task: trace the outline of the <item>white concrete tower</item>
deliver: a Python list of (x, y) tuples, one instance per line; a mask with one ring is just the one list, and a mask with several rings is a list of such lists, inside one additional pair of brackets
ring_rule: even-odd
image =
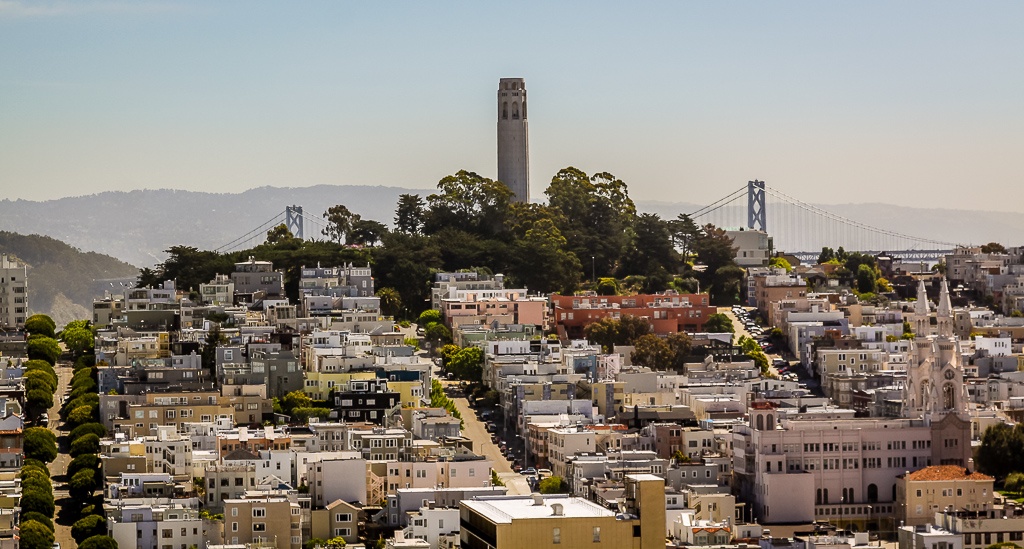
[(501, 78), (499, 83), (498, 98), (497, 142), (498, 180), (507, 185), (514, 193), (513, 201), (529, 203), (529, 161), (527, 103), (525, 80), (521, 78)]

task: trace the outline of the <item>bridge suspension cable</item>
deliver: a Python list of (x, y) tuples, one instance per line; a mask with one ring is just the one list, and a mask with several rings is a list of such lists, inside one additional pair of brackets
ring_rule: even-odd
[(695, 211), (688, 216), (692, 219), (707, 215), (728, 205), (737, 200), (746, 196), (747, 187), (743, 186), (723, 198), (716, 201)]
[(231, 248), (253, 237), (257, 233), (282, 220), (284, 213), (278, 213), (267, 221), (237, 238), (215, 249), (214, 251), (220, 253), (230, 251)]
[(874, 233), (882, 236), (919, 243), (923, 243), (947, 247), (956, 247), (957, 243), (946, 242), (928, 238), (917, 237), (872, 226), (823, 209), (807, 203), (786, 194), (772, 187), (766, 187), (766, 191), (773, 197), (812, 214), (840, 223), (852, 228)]

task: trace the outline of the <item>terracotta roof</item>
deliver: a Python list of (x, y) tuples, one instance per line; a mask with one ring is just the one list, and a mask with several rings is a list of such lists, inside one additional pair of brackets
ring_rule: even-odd
[(916, 481), (941, 481), (960, 480), (991, 481), (995, 479), (993, 477), (964, 468), (964, 467), (952, 465), (940, 465), (938, 466), (931, 466), (903, 475), (907, 480)]

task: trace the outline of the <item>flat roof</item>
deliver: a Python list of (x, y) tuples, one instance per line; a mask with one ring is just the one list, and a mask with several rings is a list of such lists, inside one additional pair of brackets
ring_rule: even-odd
[(559, 518), (600, 517), (614, 517), (615, 513), (608, 509), (582, 498), (563, 496), (549, 496), (541, 496), (543, 504), (537, 505), (533, 496), (495, 497), (482, 497), (460, 502), (460, 506), (470, 508), (494, 523), (510, 523), (514, 520), (526, 519), (555, 518), (552, 504), (562, 504), (562, 513)]

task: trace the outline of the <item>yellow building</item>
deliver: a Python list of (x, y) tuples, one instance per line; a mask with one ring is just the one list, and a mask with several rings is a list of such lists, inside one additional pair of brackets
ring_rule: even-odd
[(664, 479), (653, 475), (626, 475), (625, 480), (625, 496), (626, 508), (622, 514), (582, 498), (550, 495), (487, 497), (461, 501), (460, 508), (461, 546), (465, 549), (545, 548), (560, 549), (577, 547), (627, 549), (663, 549), (665, 545), (666, 513), (665, 508)]
[(414, 408), (422, 406), (423, 390), (423, 384), (419, 381), (388, 381), (388, 390), (399, 394), (399, 399), (403, 408)]
[(372, 380), (376, 378), (376, 373), (372, 371), (338, 372), (307, 371), (303, 390), (305, 394), (314, 400), (322, 400), (326, 399), (331, 390), (337, 387), (345, 385), (350, 381), (357, 380)]
[(933, 522), (936, 513), (951, 507), (956, 510), (975, 511), (992, 506), (994, 499), (994, 478), (990, 476), (968, 470), (961, 466), (949, 465), (938, 465), (897, 476), (897, 519), (909, 526), (923, 525)]
[(610, 381), (606, 380), (593, 383), (592, 398), (600, 414), (606, 417), (614, 417), (618, 412), (623, 403), (624, 395), (625, 382), (621, 381)]

